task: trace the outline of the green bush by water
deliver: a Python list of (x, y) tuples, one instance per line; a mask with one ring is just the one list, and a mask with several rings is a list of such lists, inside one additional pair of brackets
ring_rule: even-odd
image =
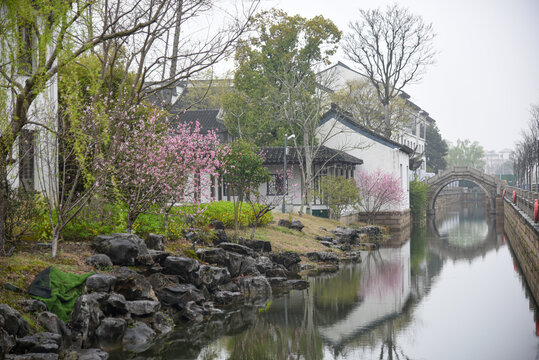
[(410, 204), (411, 214), (414, 222), (418, 222), (425, 218), (428, 199), (428, 191), (429, 187), (427, 184), (416, 179), (410, 181)]

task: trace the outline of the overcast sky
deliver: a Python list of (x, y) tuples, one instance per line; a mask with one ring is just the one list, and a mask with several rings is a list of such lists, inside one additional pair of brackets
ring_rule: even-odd
[[(500, 150), (504, 148), (513, 148), (515, 143), (519, 141), (522, 130), (528, 126), (531, 103), (539, 104), (539, 0), (400, 0), (400, 4), (432, 24), (437, 34), (434, 43), (437, 52), (436, 63), (428, 68), (423, 80), (404, 89), (416, 104), (429, 113), (436, 121), (443, 138), (453, 142), (460, 138), (479, 142), (487, 150)], [(396, 1), (376, 0), (347, 1), (343, 0), (263, 0), (262, 8), (278, 7), (290, 14), (298, 14), (309, 18), (320, 14), (332, 20), (345, 34), (348, 30), (349, 22), (358, 18), (360, 8), (365, 9), (383, 7)], [(346, 59), (341, 51), (333, 58), (334, 62), (339, 60), (352, 67), (355, 65)]]

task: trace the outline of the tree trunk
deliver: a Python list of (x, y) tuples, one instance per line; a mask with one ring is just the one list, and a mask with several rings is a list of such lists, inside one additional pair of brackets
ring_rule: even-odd
[(7, 174), (7, 166), (4, 160), (7, 158), (7, 154), (2, 153), (0, 161), (0, 256), (5, 255), (6, 231), (6, 223), (8, 211), (8, 202), (9, 200)]
[(138, 216), (138, 214), (134, 214), (130, 212), (128, 212), (128, 214), (126, 224), (126, 232), (130, 234), (132, 234), (134, 233), (133, 229), (133, 225), (136, 220)]
[(57, 257), (58, 243), (58, 242), (60, 235), (60, 230), (59, 232), (58, 227), (57, 225), (54, 229), (53, 227), (52, 240), (52, 257), (55, 258)]
[(389, 103), (385, 103), (384, 106), (384, 121), (385, 123), (384, 136), (388, 138), (389, 140), (391, 137), (391, 132), (392, 134), (391, 127), (391, 122), (389, 108)]

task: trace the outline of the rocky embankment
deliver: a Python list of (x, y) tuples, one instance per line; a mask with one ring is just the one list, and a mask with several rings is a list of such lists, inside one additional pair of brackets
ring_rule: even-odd
[[(231, 242), (218, 223), (217, 235), (213, 247), (196, 249), (196, 258), (170, 253), (164, 250), (164, 237), (152, 234), (145, 240), (130, 234), (99, 235), (91, 244), (96, 254), (85, 260), (99, 272), (87, 278), (84, 293), (76, 302), (70, 321), (66, 324), (54, 314), (47, 311), (45, 304), (36, 300), (26, 300), (20, 305), (24, 312), (36, 314), (39, 327), (45, 331), (32, 334), (29, 324), (19, 312), (5, 304), (0, 304), (0, 359), (35, 360), (51, 360), (60, 358), (86, 360), (107, 359), (111, 350), (134, 355), (145, 351), (178, 324), (190, 323), (194, 329), (206, 320), (227, 316), (240, 306), (263, 306), (273, 293), (307, 288), (309, 283), (299, 277), (298, 272), (314, 265), (301, 266), (301, 256), (293, 252), (273, 253), (270, 242), (242, 240), (238, 243)], [(343, 260), (360, 261), (359, 251), (355, 251), (364, 233), (375, 231), (340, 227), (333, 231), (333, 236), (318, 239), (327, 246), (345, 250), (345, 257), (341, 258), (334, 252), (311, 252), (304, 255), (311, 261), (335, 267)], [(291, 226), (300, 232), (302, 227), (296, 223)]]

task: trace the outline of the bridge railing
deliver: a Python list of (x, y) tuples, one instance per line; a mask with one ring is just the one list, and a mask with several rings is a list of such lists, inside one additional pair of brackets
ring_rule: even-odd
[(504, 189), (506, 189), (505, 200), (509, 201), (513, 203), (513, 191), (517, 192), (516, 193), (516, 201), (515, 205), (522, 211), (526, 213), (531, 219), (534, 219), (534, 205), (535, 199), (539, 199), (539, 192), (532, 191), (523, 189), (517, 187), (509, 186), (505, 186)]

